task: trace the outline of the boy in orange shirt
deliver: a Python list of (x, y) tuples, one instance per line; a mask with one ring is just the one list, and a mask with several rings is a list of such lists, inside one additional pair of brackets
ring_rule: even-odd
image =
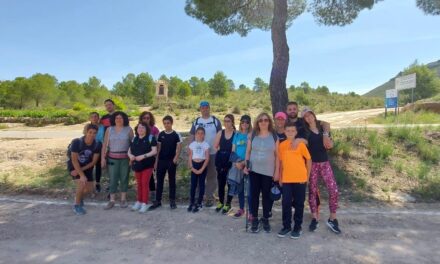
[[(286, 140), (279, 144), (276, 166), (276, 172), (274, 177), (274, 181), (279, 181), (280, 185), (282, 185), (282, 211), (283, 227), (278, 234), (279, 237), (284, 237), (291, 231), (291, 238), (298, 239), (302, 232), (301, 226), (303, 221), (304, 203), (305, 199), (306, 187), (310, 174), (312, 161), (308, 150), (305, 144), (301, 142), (296, 149), (292, 149), (292, 142), (295, 138), (297, 134), (297, 130), (295, 124), (289, 122), (285, 127)], [(292, 232), (291, 226), (292, 222), (292, 201), (295, 209), (293, 220), (294, 220), (294, 227)]]

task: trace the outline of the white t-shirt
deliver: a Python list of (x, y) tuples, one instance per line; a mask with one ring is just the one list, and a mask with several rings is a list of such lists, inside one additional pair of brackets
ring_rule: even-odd
[(192, 159), (195, 160), (204, 160), (206, 159), (205, 155), (205, 151), (209, 149), (210, 148), (209, 144), (205, 141), (201, 142), (194, 141), (189, 145), (189, 149), (191, 149), (192, 153)]
[(195, 132), (198, 127), (203, 127), (205, 130), (205, 141), (209, 144), (210, 148), (210, 155), (216, 154), (216, 150), (213, 146), (217, 132), (221, 130), (222, 126), (220, 120), (219, 120), (213, 116), (208, 117), (210, 118), (205, 119), (201, 117), (200, 117), (194, 122), (193, 123), (190, 132), (191, 135), (195, 135)]

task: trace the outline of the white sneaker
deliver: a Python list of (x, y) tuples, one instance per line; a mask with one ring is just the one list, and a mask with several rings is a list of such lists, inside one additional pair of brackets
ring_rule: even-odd
[(137, 201), (136, 202), (131, 208), (132, 211), (139, 211), (137, 210), (141, 209), (141, 203)]
[(143, 203), (142, 202), (141, 207), (139, 211), (139, 213), (146, 213), (148, 209), (147, 204)]

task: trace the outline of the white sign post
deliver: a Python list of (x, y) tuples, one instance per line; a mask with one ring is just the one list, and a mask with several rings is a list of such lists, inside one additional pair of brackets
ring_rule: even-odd
[(395, 89), (397, 90), (401, 90), (412, 89), (412, 104), (414, 100), (414, 88), (416, 88), (416, 73), (412, 73), (414, 74), (411, 74), (399, 77), (395, 79)]

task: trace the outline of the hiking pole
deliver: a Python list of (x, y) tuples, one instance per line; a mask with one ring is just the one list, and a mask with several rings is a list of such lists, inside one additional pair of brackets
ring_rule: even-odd
[(248, 196), (249, 182), (249, 176), (248, 174), (244, 174), (244, 188), (245, 206), (245, 228), (246, 232), (248, 232), (248, 228), (249, 222), (248, 224), (249, 212)]

